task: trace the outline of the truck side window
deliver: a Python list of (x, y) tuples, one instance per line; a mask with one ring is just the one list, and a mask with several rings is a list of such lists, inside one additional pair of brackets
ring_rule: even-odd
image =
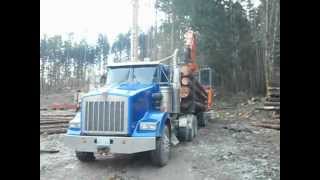
[(168, 70), (164, 68), (160, 68), (160, 71), (161, 81), (159, 82), (164, 83), (169, 83), (169, 71)]

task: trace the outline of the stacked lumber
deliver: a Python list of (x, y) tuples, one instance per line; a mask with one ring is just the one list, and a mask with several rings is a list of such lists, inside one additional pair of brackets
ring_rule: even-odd
[(267, 92), (267, 96), (266, 100), (264, 104), (265, 107), (269, 107), (269, 109), (273, 109), (275, 112), (279, 112), (280, 114), (280, 87), (268, 87)]
[(40, 107), (40, 111), (45, 111), (49, 109), (46, 107)]
[(76, 108), (76, 104), (70, 103), (54, 103), (50, 105), (49, 105), (48, 109), (53, 110), (66, 110), (70, 109), (73, 110), (71, 109), (75, 110)]
[(66, 132), (70, 121), (74, 118), (75, 114), (75, 112), (73, 111), (60, 111), (56, 110), (58, 111), (40, 111), (40, 134), (44, 133), (51, 134), (64, 133)]
[(280, 67), (275, 65), (273, 65), (272, 68), (270, 79), (268, 82), (267, 89), (267, 96), (265, 101), (264, 106), (269, 108), (269, 110), (271, 110), (280, 114)]
[(207, 101), (208, 97), (207, 93), (200, 83), (199, 82), (196, 77), (192, 72), (191, 68), (187, 65), (182, 65), (181, 68), (181, 82), (180, 80), (181, 86), (180, 94), (181, 100), (181, 112), (186, 113), (197, 113), (205, 111), (207, 107)]
[(280, 87), (268, 87), (267, 92), (267, 96), (263, 107), (261, 107), (255, 108), (259, 110), (273, 111), (279, 114), (280, 114)]
[[(279, 130), (280, 130), (280, 86), (275, 86), (277, 87), (271, 86), (267, 88), (267, 95), (266, 99), (264, 103), (264, 107), (261, 107), (255, 108), (261, 110), (271, 111), (273, 112), (272, 117), (272, 119), (268, 121), (262, 121), (261, 123), (255, 124), (253, 125), (259, 127), (274, 129)], [(280, 84), (276, 81), (271, 81), (270, 83), (273, 85), (278, 85)]]

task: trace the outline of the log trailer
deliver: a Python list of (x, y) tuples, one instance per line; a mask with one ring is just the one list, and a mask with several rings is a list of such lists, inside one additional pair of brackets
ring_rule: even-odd
[(116, 63), (108, 65), (105, 85), (98, 89), (81, 96), (80, 107), (75, 117), (70, 123), (69, 127), (64, 139), (66, 145), (74, 149), (77, 158), (81, 161), (90, 161), (95, 160), (95, 154), (100, 153), (105, 154), (109, 153), (122, 154), (129, 154), (141, 152), (149, 153), (152, 161), (155, 165), (162, 166), (166, 165), (170, 158), (170, 150), (171, 146), (176, 144), (180, 141), (192, 141), (197, 134), (198, 126), (206, 126), (206, 114), (211, 109), (213, 93), (210, 83), (205, 87), (200, 84), (196, 75), (197, 73), (201, 74), (195, 61), (195, 34), (191, 31), (187, 31), (186, 44), (183, 57), (178, 57), (178, 50), (175, 50), (174, 54), (168, 57), (158, 61), (142, 62), (144, 61), (134, 62)]

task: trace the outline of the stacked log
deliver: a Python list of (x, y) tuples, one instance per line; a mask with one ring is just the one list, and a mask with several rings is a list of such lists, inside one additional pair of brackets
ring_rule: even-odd
[(280, 87), (268, 87), (267, 91), (267, 95), (266, 99), (264, 103), (264, 107), (262, 107), (256, 108), (260, 110), (273, 111), (278, 114), (280, 114)]
[(280, 113), (280, 87), (268, 87), (267, 96), (266, 100), (264, 104), (265, 107), (274, 107), (275, 111), (278, 113)]
[(50, 105), (45, 107), (44, 105), (44, 107), (40, 107), (40, 111), (55, 110), (75, 110), (77, 108), (77, 104), (73, 103), (54, 103)]
[[(271, 111), (273, 112), (272, 116), (272, 120), (266, 121), (261, 122), (263, 123), (255, 124), (254, 126), (260, 127), (273, 129), (280, 130), (280, 88), (279, 86), (273, 87), (275, 86), (269, 86), (267, 90), (267, 95), (266, 99), (264, 103), (264, 107), (255, 108), (261, 110)], [(273, 81), (268, 84), (275, 84), (278, 82), (274, 83), (273, 82), (275, 81)]]
[(207, 101), (208, 97), (207, 93), (196, 78), (195, 76), (188, 65), (182, 65), (181, 68), (181, 88), (180, 92), (181, 102), (181, 112), (186, 113), (197, 113), (205, 111), (207, 107)]
[(264, 105), (267, 107), (274, 107), (274, 109), (279, 109), (274, 111), (275, 112), (279, 114), (280, 114), (280, 67), (279, 66), (273, 65), (272, 68), (270, 79), (268, 83), (267, 92), (267, 97)]
[(40, 134), (44, 133), (49, 134), (65, 133), (66, 132), (70, 121), (74, 118), (75, 114), (75, 112), (73, 111), (40, 111)]
[(270, 67), (270, 74), (268, 78), (267, 90), (267, 94), (264, 106), (266, 110), (271, 110), (276, 113), (279, 114), (280, 114), (280, 66), (277, 64), (272, 63)]

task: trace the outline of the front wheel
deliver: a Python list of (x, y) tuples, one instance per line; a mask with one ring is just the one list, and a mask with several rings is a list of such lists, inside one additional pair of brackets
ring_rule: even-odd
[(170, 130), (168, 126), (165, 126), (165, 128), (162, 134), (162, 136), (157, 138), (156, 141), (156, 149), (152, 151), (151, 152), (151, 159), (154, 165), (160, 166), (161, 167), (166, 165), (170, 158)]

